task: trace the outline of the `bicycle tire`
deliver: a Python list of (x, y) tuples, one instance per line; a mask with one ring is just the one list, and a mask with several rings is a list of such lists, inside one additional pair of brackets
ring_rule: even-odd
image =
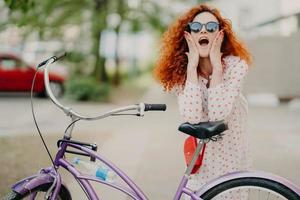
[(248, 178), (242, 178), (230, 180), (219, 184), (210, 189), (200, 196), (202, 199), (206, 200), (210, 200), (215, 197), (232, 189), (235, 189), (239, 187), (257, 187), (262, 189), (266, 189), (278, 194), (281, 195), (289, 200), (300, 200), (300, 196), (296, 194), (296, 193), (286, 186), (273, 180), (261, 178), (250, 177)]
[[(23, 195), (19, 194), (14, 191), (9, 192), (2, 200), (21, 200), (27, 198), (31, 193), (40, 192), (46, 192), (51, 186), (51, 184), (43, 184), (33, 189), (32, 191), (27, 193)], [(61, 186), (61, 188), (58, 194), (58, 196), (57, 200), (72, 200), (71, 196), (68, 190), (63, 186)]]

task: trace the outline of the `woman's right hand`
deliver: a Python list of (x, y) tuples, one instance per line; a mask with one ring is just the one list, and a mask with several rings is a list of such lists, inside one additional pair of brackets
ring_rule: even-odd
[(198, 66), (199, 60), (199, 54), (197, 46), (197, 44), (194, 40), (190, 33), (186, 31), (184, 31), (184, 36), (187, 42), (189, 50), (189, 52), (186, 52), (186, 54), (188, 58), (188, 63), (187, 67), (189, 71), (192, 70), (196, 70)]

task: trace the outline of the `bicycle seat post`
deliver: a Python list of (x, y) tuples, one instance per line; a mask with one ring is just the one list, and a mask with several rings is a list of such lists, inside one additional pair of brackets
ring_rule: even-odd
[(195, 151), (192, 159), (189, 165), (186, 170), (185, 175), (189, 177), (192, 171), (197, 159), (198, 158), (200, 153), (202, 149), (204, 144), (204, 140), (200, 139), (197, 145), (197, 147)]

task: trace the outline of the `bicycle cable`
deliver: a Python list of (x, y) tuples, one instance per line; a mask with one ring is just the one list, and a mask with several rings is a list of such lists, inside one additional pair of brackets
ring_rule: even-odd
[(71, 122), (67, 127), (64, 132), (66, 134), (69, 128), (74, 124), (80, 120), (82, 119), (78, 118), (77, 119)]
[(43, 137), (37, 122), (36, 119), (34, 111), (33, 102), (33, 90), (35, 83), (36, 76), (38, 72), (39, 68), (38, 67), (34, 75), (34, 77), (32, 82), (31, 91), (31, 109), (34, 122), (40, 137), (44, 146), (53, 165), (54, 170), (56, 171), (56, 170), (53, 158), (52, 157), (49, 150)]

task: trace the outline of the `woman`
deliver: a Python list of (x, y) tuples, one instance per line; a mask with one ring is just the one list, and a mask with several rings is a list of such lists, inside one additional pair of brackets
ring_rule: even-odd
[[(224, 120), (228, 125), (229, 129), (224, 132), (223, 140), (216, 142), (210, 142), (207, 144), (203, 163), (200, 169), (196, 174), (192, 176), (188, 184), (190, 188), (195, 190), (208, 181), (223, 174), (239, 170), (245, 170), (250, 168), (250, 160), (248, 152), (247, 135), (245, 129), (247, 113), (247, 103), (241, 92), (243, 81), (248, 71), (248, 64), (250, 63), (251, 57), (244, 45), (239, 41), (233, 32), (230, 22), (222, 17), (219, 11), (206, 5), (198, 5), (190, 10), (176, 21), (166, 32), (163, 37), (161, 53), (154, 72), (156, 77), (162, 84), (166, 91), (174, 91), (178, 98), (179, 111), (185, 121), (192, 123), (197, 123), (207, 121), (211, 121)], [(247, 198), (245, 193), (223, 195), (220, 199), (233, 199), (235, 200)]]

